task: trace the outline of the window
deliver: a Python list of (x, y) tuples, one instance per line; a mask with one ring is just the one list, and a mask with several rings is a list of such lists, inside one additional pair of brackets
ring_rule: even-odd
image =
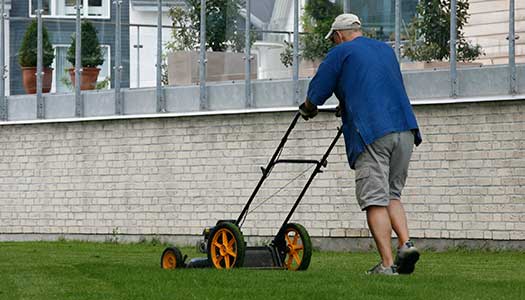
[[(43, 15), (50, 17), (57, 17), (74, 18), (76, 15), (75, 5), (76, 7), (76, 0), (42, 0), (43, 9), (44, 11)], [(99, 18), (110, 19), (110, 0), (81, 0), (82, 9), (81, 14), (83, 18)], [(30, 0), (30, 16), (34, 17), (38, 1), (36, 0)]]
[(99, 0), (88, 0), (88, 15), (91, 16), (102, 16), (104, 11), (104, 7), (103, 2), (105, 1)]
[[(393, 1), (389, 0), (352, 0), (350, 3), (350, 10), (359, 16), (365, 28), (369, 31), (375, 33), (377, 39), (384, 40), (390, 40), (390, 35), (394, 33), (395, 25), (395, 6)], [(402, 6), (402, 23), (401, 25), (402, 31), (405, 31), (408, 25), (416, 13), (416, 6), (419, 0), (404, 0)]]
[[(43, 15), (50, 15), (50, 1), (52, 0), (42, 0)], [(35, 11), (38, 7), (38, 1), (36, 0), (32, 0), (30, 4), (30, 15), (34, 16), (35, 15), (36, 15)]]
[[(62, 93), (74, 91), (74, 87), (71, 84), (69, 72), (69, 69), (74, 67), (70, 63), (66, 58), (67, 52), (69, 45), (55, 45), (55, 51), (54, 70), (53, 88), (52, 92)], [(98, 67), (101, 69), (98, 77), (97, 82), (103, 81), (110, 77), (110, 49), (109, 45), (101, 45), (102, 49), (104, 52), (104, 58), (105, 60), (103, 65)]]

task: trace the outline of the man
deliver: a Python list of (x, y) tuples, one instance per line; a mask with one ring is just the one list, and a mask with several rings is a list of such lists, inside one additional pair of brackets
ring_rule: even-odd
[[(362, 36), (361, 23), (358, 17), (352, 14), (342, 14), (336, 18), (326, 39), (330, 39), (337, 45), (330, 50), (309, 85), (306, 101), (299, 108), (301, 115), (307, 120), (317, 115), (317, 106), (322, 105), (334, 92), (339, 102), (347, 155), (350, 167), (355, 170), (356, 196), (361, 209), (366, 212), (368, 225), (374, 239), (382, 261), (366, 273), (371, 274), (395, 275), (412, 273), (420, 254), (409, 238), (406, 214), (400, 199), (407, 175), (408, 166), (414, 144), (419, 145), (422, 141), (414, 114), (405, 90), (399, 65), (391, 47), (384, 43)], [(392, 228), (398, 237), (398, 248), (395, 262), (393, 258), (391, 244)]]

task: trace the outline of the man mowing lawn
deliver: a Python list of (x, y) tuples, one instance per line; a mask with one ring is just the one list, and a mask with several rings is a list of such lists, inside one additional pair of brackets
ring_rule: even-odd
[[(337, 16), (325, 39), (331, 39), (336, 46), (330, 50), (310, 83), (306, 101), (298, 107), (302, 117), (307, 120), (316, 116), (318, 106), (324, 104), (333, 93), (339, 99), (347, 156), (351, 169), (355, 170), (356, 196), (361, 209), (366, 212), (368, 224), (382, 261), (366, 273), (371, 274), (395, 275), (412, 273), (419, 258), (419, 253), (410, 240), (405, 212), (400, 197), (406, 180), (409, 162), (412, 154), (413, 145), (419, 145), (422, 141), (417, 122), (405, 90), (399, 65), (392, 48), (384, 43), (362, 36), (361, 23), (358, 17), (352, 14), (344, 14)], [(391, 238), (392, 228), (398, 237), (397, 255), (394, 261), (391, 249)]]

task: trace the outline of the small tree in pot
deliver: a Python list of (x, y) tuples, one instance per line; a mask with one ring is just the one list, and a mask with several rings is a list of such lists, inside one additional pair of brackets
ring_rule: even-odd
[[(100, 69), (97, 67), (104, 63), (104, 59), (103, 52), (98, 39), (97, 30), (91, 22), (85, 21), (81, 25), (81, 65), (83, 70), (81, 74), (81, 90), (91, 90), (95, 89)], [(67, 60), (75, 67), (75, 54), (76, 42), (75, 35), (73, 35), (71, 44), (67, 52)], [(75, 69), (70, 67), (69, 72), (73, 86), (75, 86)]]
[[(451, 0), (426, 0), (420, 2), (417, 7), (417, 15), (409, 26), (409, 38), (404, 50), (404, 55), (414, 61), (421, 61), (428, 62), (435, 61), (440, 62), (449, 59), (450, 53), (450, 30)], [(463, 27), (467, 24), (469, 4), (468, 0), (457, 0), (457, 25), (456, 29), (457, 41), (457, 60), (464, 62), (471, 62), (483, 55), (483, 51), (480, 45), (469, 42), (464, 36)]]
[[(18, 57), (19, 63), (22, 69), (22, 78), (25, 91), (29, 94), (36, 94), (36, 78), (37, 56), (37, 21), (35, 20), (28, 27), (24, 35), (21, 47), (18, 52)], [(43, 93), (47, 93), (50, 91), (52, 83), (52, 73), (53, 69), (49, 67), (52, 65), (55, 56), (53, 47), (49, 40), (49, 35), (46, 28), (42, 27), (43, 47), (43, 70), (44, 74), (42, 84)]]

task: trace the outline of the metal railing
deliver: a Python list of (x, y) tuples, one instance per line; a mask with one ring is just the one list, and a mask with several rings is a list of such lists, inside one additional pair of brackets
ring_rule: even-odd
[[(157, 27), (156, 80), (156, 89), (157, 113), (166, 112), (166, 100), (163, 95), (162, 76), (162, 29), (172, 27), (162, 25), (162, 0), (157, 0), (157, 25), (121, 24), (122, 0), (113, 0), (112, 3), (115, 10), (115, 22), (103, 22), (107, 25), (115, 25), (114, 79), (115, 111), (116, 115), (124, 113), (121, 87), (122, 69), (121, 42), (122, 26), (137, 26), (137, 44), (133, 47), (137, 48), (137, 67), (140, 68), (140, 54), (141, 49), (140, 32), (141, 27)], [(247, 23), (244, 30), (246, 43), (245, 52), (245, 99), (246, 107), (252, 107), (253, 101), (251, 76), (251, 51), (250, 34), (254, 32), (267, 32), (287, 34), (290, 40), (293, 34), (293, 71), (292, 76), (295, 102), (298, 103), (303, 99), (299, 99), (299, 33), (299, 0), (293, 0), (293, 32), (252, 30), (250, 26), (251, 0), (246, 0)], [(7, 67), (5, 60), (5, 32), (4, 27), (7, 17), (5, 10), (5, 0), (0, 0), (0, 120), (8, 120), (8, 104), (5, 90)], [(38, 25), (37, 54), (37, 98), (37, 118), (45, 118), (45, 107), (42, 92), (43, 71), (42, 0), (38, 0), (35, 12)], [(509, 11), (508, 52), (509, 94), (517, 94), (516, 55), (515, 47), (517, 37), (515, 31), (515, 0), (509, 0)], [(457, 0), (451, 0), (450, 38), (450, 97), (458, 97), (457, 67), (456, 62), (456, 22)], [(206, 85), (206, 22), (201, 22), (200, 33), (200, 52), (199, 59), (200, 81), (200, 108), (206, 111), (209, 107)], [(75, 58), (76, 56), (75, 73), (78, 79), (82, 71), (80, 62), (81, 42), (80, 24), (81, 20), (81, 0), (76, 0), (75, 34), (76, 38)], [(395, 37), (394, 46), (396, 55), (400, 60), (402, 43), (401, 38), (401, 0), (395, 0)], [(75, 81), (75, 114), (78, 118), (83, 116), (83, 107), (82, 94), (80, 90), (80, 80)], [(205, 19), (206, 0), (201, 0), (201, 19)], [(349, 0), (344, 0), (344, 11), (349, 11)], [(140, 69), (136, 71), (140, 87)], [(92, 23), (98, 23), (95, 19)]]

